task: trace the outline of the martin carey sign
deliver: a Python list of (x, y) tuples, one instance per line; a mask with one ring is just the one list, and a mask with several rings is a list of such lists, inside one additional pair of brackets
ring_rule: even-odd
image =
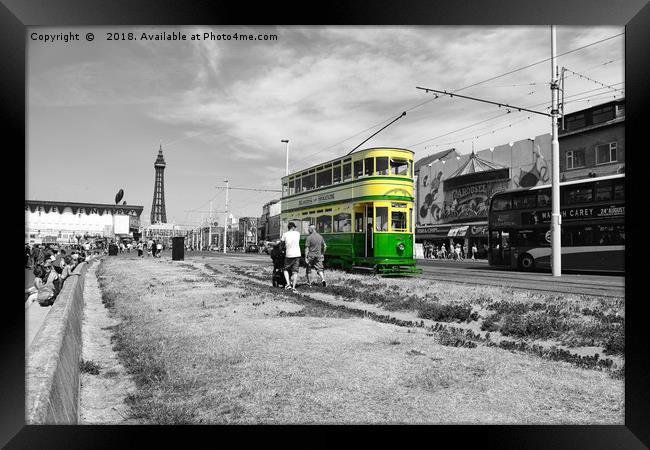
[[(617, 218), (623, 218), (625, 215), (625, 208), (624, 204), (619, 206), (592, 207), (566, 208), (561, 209), (561, 215), (562, 219), (567, 221), (594, 218), (604, 218), (608, 217)], [(529, 213), (533, 222), (531, 223), (551, 223), (551, 211), (548, 210)]]

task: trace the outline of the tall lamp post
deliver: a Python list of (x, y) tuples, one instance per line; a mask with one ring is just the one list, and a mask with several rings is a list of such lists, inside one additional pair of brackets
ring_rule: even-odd
[(560, 189), (559, 185), (560, 181), (558, 126), (559, 107), (558, 103), (559, 99), (558, 71), (556, 59), (556, 26), (551, 26), (551, 66), (552, 71), (551, 76), (551, 84), (552, 104), (551, 109), (552, 131), (552, 214), (551, 233), (552, 255), (552, 273), (553, 277), (561, 277), (561, 227), (560, 204)]
[(223, 180), (226, 184), (226, 193), (224, 219), (224, 225), (223, 252), (225, 255), (226, 251), (227, 228), (228, 222), (228, 183), (229, 183), (228, 179)]
[(286, 175), (290, 174), (289, 173), (289, 141), (288, 139), (286, 140), (281, 140), (281, 142), (286, 143)]

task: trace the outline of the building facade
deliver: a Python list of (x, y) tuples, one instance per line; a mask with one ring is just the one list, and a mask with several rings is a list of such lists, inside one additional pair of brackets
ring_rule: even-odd
[(487, 250), (487, 216), (490, 198), (493, 194), (504, 190), (550, 183), (551, 177), (551, 134), (545, 134), (536, 137), (509, 143), (469, 154), (459, 154), (454, 148), (422, 158), (415, 163), (414, 170), (416, 187), (415, 232), (416, 243), (430, 242), (439, 247), (444, 244), (449, 252), (451, 246), (461, 244), (468, 253), (472, 245), (476, 244), (479, 257), (485, 257)]
[(240, 239), (239, 244), (245, 248), (249, 245), (253, 244), (257, 245), (258, 241), (258, 217), (243, 217), (239, 219), (239, 223)]
[(264, 205), (262, 209), (262, 215), (259, 220), (258, 225), (258, 241), (272, 241), (280, 238), (280, 226), (281, 200), (272, 200)]
[(560, 145), (560, 172), (562, 181), (623, 173), (625, 169), (625, 99), (602, 104), (566, 115), (560, 122), (560, 130), (558, 134), (558, 138)]
[(132, 237), (137, 236), (140, 230), (140, 218), (144, 206), (50, 201), (25, 200), (25, 243), (42, 243), (75, 244), (83, 240), (93, 238), (109, 238)]

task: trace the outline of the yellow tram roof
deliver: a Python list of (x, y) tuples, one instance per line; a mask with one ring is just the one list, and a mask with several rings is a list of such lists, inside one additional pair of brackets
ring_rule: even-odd
[(362, 153), (366, 153), (372, 151), (384, 150), (385, 151), (404, 151), (409, 152), (414, 155), (416, 153), (412, 150), (403, 148), (393, 147), (373, 147), (360, 150), (356, 151), (350, 154), (346, 155), (326, 161), (298, 170), (294, 171), (289, 174), (282, 177), (282, 181), (283, 180), (294, 175), (311, 169), (315, 169), (320, 166), (327, 164), (332, 163), (343, 160), (347, 158), (351, 158)]

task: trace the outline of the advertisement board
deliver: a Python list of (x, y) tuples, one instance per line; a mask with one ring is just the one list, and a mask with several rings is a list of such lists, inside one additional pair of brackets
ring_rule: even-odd
[(113, 230), (115, 234), (129, 234), (129, 229), (130, 219), (128, 215), (113, 215)]

